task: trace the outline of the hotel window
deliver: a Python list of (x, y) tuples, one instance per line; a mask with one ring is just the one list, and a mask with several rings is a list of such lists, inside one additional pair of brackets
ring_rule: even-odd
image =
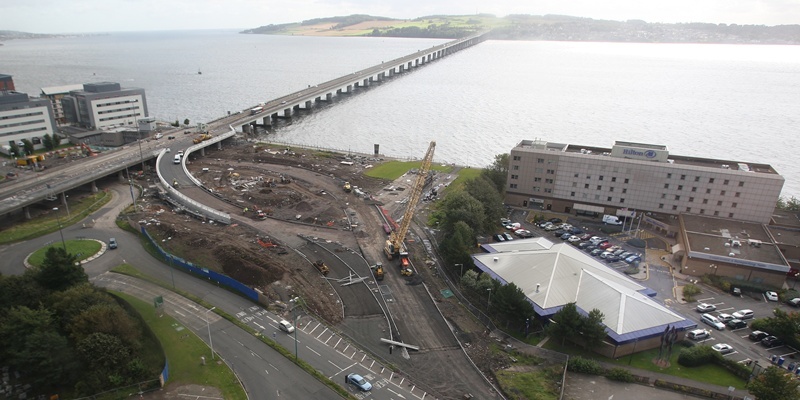
[(627, 178), (625, 178), (624, 181), (625, 184), (629, 183), (629, 179)]
[(687, 213), (691, 212), (691, 207), (687, 207), (686, 210)]
[(715, 179), (716, 178), (709, 178), (709, 183), (712, 184), (714, 183)]
[(611, 202), (612, 201), (612, 197), (610, 196), (608, 196), (607, 199), (608, 202)]
[(731, 207), (734, 208), (738, 207), (737, 206), (737, 203), (735, 202), (733, 203), (732, 203)]
[(575, 192), (571, 192), (570, 195), (571, 197), (575, 197)]
[(710, 194), (711, 193), (711, 189), (706, 188), (708, 189), (706, 189), (706, 194)]
[(539, 192), (541, 191), (540, 188), (541, 187), (535, 186), (532, 188), (534, 192)]
[(675, 195), (675, 200), (677, 200), (675, 201), (680, 200), (680, 195)]
[(534, 180), (534, 182), (539, 182), (543, 179), (540, 177), (535, 177)]
[(616, 177), (612, 177), (611, 180), (611, 182), (616, 182), (617, 178)]
[(666, 198), (666, 194), (662, 193), (661, 196), (662, 199)]
[(577, 174), (576, 172), (574, 175), (575, 178), (578, 178), (579, 176), (578, 172)]
[(692, 187), (691, 191), (694, 192), (698, 191), (697, 190), (697, 187)]
[(717, 206), (722, 206), (722, 201), (718, 201), (717, 204)]
[(601, 185), (597, 185), (597, 190), (602, 190), (602, 186)]
[(673, 205), (672, 208), (673, 211), (676, 211), (677, 209), (677, 205)]
[(585, 184), (584, 187), (586, 189), (590, 188), (589, 187), (589, 184)]
[(586, 178), (587, 179), (591, 179), (591, 175), (587, 175)]
[(741, 193), (739, 192), (735, 192), (735, 197), (738, 197), (736, 198), (740, 197)]
[(518, 179), (518, 175), (513, 175), (512, 173), (511, 178), (512, 179)]
[(625, 193), (627, 193), (627, 188), (623, 188), (622, 191), (623, 195)]
[(577, 187), (577, 182), (572, 182), (572, 187)]
[(713, 213), (714, 216), (719, 216), (719, 211), (714, 211), (714, 215)]
[(726, 195), (726, 191), (724, 190), (723, 189), (720, 193), (721, 196), (725, 196)]
[(537, 158), (537, 163), (542, 164), (544, 163), (544, 159), (542, 158)]
[(700, 209), (700, 214), (705, 214), (705, 210), (704, 209)]
[(729, 183), (729, 179), (728, 181), (727, 179), (723, 181), (723, 183), (724, 185), (728, 185)]
[(516, 161), (520, 161), (521, 159), (521, 157), (519, 156), (513, 156), (513, 160)]
[(680, 175), (680, 180), (685, 180), (686, 176), (687, 175), (682, 175), (684, 174)]
[(515, 189), (517, 188), (517, 184), (510, 184), (510, 188)]
[(552, 189), (550, 188), (545, 188), (544, 191), (546, 193), (552, 193)]
[(744, 186), (744, 182), (742, 181), (740, 181), (738, 185), (739, 187), (743, 187)]
[(614, 192), (614, 187), (610, 187), (609, 191), (612, 192)]
[(696, 176), (694, 179), (695, 182), (699, 182), (700, 178), (699, 176)]
[(515, 170), (519, 170), (519, 166), (518, 165), (514, 165), (512, 169)]
[(729, 213), (728, 218), (734, 218), (734, 213)]
[(678, 190), (682, 190), (683, 189), (683, 185), (678, 185)]
[(546, 184), (547, 183), (552, 184), (554, 183), (554, 180), (552, 179), (545, 179)]
[(668, 179), (672, 178), (672, 173), (667, 173), (667, 177)]
[(604, 180), (604, 176), (602, 175), (600, 175), (599, 178), (600, 181)]
[(624, 203), (625, 199), (624, 198), (620, 198), (620, 203)]
[(555, 172), (554, 170), (550, 169), (548, 169), (547, 172), (547, 174), (554, 174)]
[(659, 210), (660, 209), (663, 209), (664, 208), (664, 204), (662, 203), (658, 205)]
[(691, 202), (695, 201), (694, 200), (694, 197), (689, 197), (688, 201)]
[(703, 199), (702, 204), (708, 204), (708, 199)]
[(664, 184), (664, 188), (667, 189), (669, 189), (669, 184), (667, 183), (668, 184)]

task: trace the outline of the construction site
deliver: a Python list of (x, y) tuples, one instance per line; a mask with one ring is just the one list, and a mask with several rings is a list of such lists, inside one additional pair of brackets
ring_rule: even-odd
[[(484, 377), (492, 380), (492, 371), (510, 365), (510, 357), (490, 351), (494, 338), (455, 298), (445, 298), (439, 293), (448, 287), (433, 267), (438, 263), (428, 238), (429, 230), (412, 222), (426, 220), (428, 203), (420, 201), (433, 188), (445, 188), (456, 176), (455, 172), (429, 174), (436, 143), (431, 143), (419, 169), (390, 182), (365, 176), (364, 171), (382, 162), (375, 158), (242, 142), (187, 159), (187, 168), (219, 201), (207, 205), (230, 213), (235, 220), (230, 226), (208, 223), (178, 212), (158, 198), (156, 190), (146, 190), (142, 210), (136, 218), (158, 239), (170, 238), (169, 250), (204, 267), (224, 273), (262, 292), (265, 306), (287, 314), (289, 300), (301, 295), (308, 310), (353, 342), (439, 398), (494, 398), (498, 395)], [(185, 188), (187, 195), (200, 188)], [(465, 356), (465, 350), (481, 372)]]

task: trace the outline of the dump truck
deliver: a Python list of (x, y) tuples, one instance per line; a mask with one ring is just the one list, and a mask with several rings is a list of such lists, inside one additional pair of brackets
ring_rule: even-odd
[(312, 264), (319, 270), (320, 274), (321, 273), (325, 276), (327, 276), (329, 272), (329, 268), (322, 260), (318, 260)]
[(193, 143), (196, 144), (197, 144), (203, 141), (211, 139), (213, 136), (209, 134), (203, 134), (193, 139)]
[(373, 268), (373, 273), (376, 281), (382, 281), (384, 277), (384, 272), (383, 268), (382, 263), (378, 262)]

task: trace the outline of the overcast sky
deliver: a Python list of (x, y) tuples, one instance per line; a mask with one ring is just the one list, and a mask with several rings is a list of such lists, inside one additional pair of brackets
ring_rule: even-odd
[(503, 16), (510, 14), (530, 14), (534, 15), (555, 14), (614, 20), (640, 19), (649, 22), (696, 22), (777, 25), (800, 23), (800, 0), (626, 0), (186, 0), (0, 0), (0, 30), (13, 30), (37, 33), (59, 33), (228, 28), (243, 29), (278, 23), (295, 22), (315, 18), (355, 14), (366, 14), (396, 18), (412, 18), (436, 14), (458, 15), (488, 13)]

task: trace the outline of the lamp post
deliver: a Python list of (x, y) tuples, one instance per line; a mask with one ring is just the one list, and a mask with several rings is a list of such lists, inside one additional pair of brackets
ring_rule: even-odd
[(209, 343), (211, 351), (211, 355), (213, 361), (214, 358), (213, 343), (211, 334), (209, 321), (208, 318), (208, 312), (212, 311), (217, 307), (212, 307), (212, 308), (206, 311), (205, 313), (205, 317), (207, 324), (208, 333), (209, 337)]
[(65, 192), (62, 193), (63, 197), (63, 202), (66, 208), (68, 215), (68, 219), (72, 217), (71, 216), (68, 204), (68, 200), (67, 200), (69, 196), (65, 194), (67, 193)]
[(487, 310), (490, 309), (490, 302), (492, 289), (491, 288), (487, 288), (488, 293), (487, 304)]
[(460, 267), (460, 273), (459, 277), (462, 277), (463, 275), (463, 264), (454, 264), (454, 266), (459, 267)]
[(137, 211), (136, 198), (134, 194), (132, 179), (129, 172), (127, 165), (126, 168), (126, 173), (129, 183), (130, 191), (134, 207), (134, 212), (136, 212)]
[[(65, 252), (66, 254), (67, 250), (64, 238), (61, 224), (59, 215), (57, 213), (57, 220), (62, 243)], [(59, 211), (58, 207), (53, 207), (53, 211), (57, 212)]]
[(295, 305), (292, 309), (292, 313), (295, 314), (293, 318), (294, 326), (294, 336), (295, 352), (295, 356), (296, 362), (298, 359), (298, 345), (297, 336), (298, 326), (297, 322), (301, 315), (295, 313), (295, 309), (302, 306), (301, 303), (302, 299), (298, 296), (289, 301), (295, 303)]
[(717, 273), (717, 268), (718, 268), (715, 264), (711, 264), (710, 263), (709, 268), (712, 268), (714, 272), (715, 277)]
[(167, 240), (171, 240), (171, 236), (166, 239), (162, 239), (162, 243), (164, 243), (164, 249), (168, 251), (165, 255), (168, 259), (173, 289), (175, 289), (174, 271), (173, 262), (173, 255), (169, 249), (167, 245)]

